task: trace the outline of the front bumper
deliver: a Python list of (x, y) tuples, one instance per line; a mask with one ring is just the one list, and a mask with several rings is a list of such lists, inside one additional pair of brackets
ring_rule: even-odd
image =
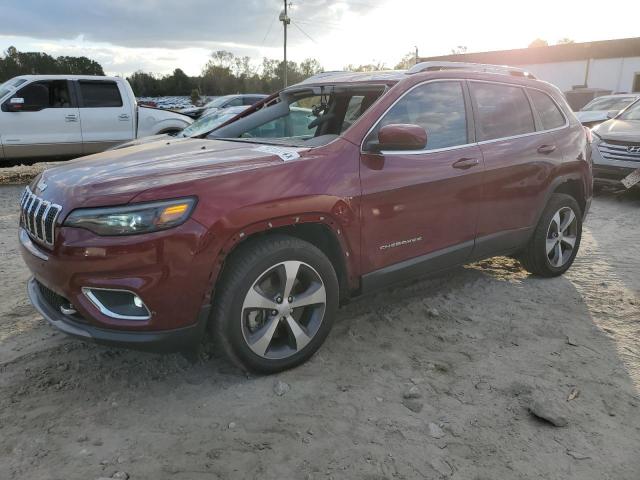
[[(191, 341), (191, 335), (202, 334), (210, 304), (212, 255), (203, 241), (205, 229), (196, 222), (189, 220), (184, 224), (171, 230), (128, 237), (101, 237), (81, 229), (62, 227), (57, 228), (55, 247), (47, 248), (30, 237), (24, 229), (20, 230), (20, 244), (22, 256), (36, 283), (29, 288), (29, 296), (36, 307), (50, 323), (69, 334), (105, 343), (131, 346), (135, 348), (148, 346), (174, 350)], [(125, 290), (141, 298), (151, 315), (144, 318), (118, 317), (96, 305), (84, 291), (90, 289)], [(59, 304), (51, 295), (65, 299), (65, 310), (72, 308), (78, 315), (64, 315)], [(38, 285), (42, 286), (45, 297), (39, 293)]]
[(101, 344), (152, 351), (165, 352), (185, 350), (196, 344), (203, 338), (210, 311), (210, 306), (203, 306), (194, 325), (177, 329), (161, 331), (122, 331), (99, 328), (78, 320), (77, 316), (66, 315), (46, 300), (35, 278), (31, 277), (28, 283), (28, 295), (31, 302), (41, 315), (53, 326), (68, 335)]
[(597, 141), (592, 144), (593, 177), (596, 184), (604, 184), (621, 187), (625, 187), (619, 182), (625, 177), (638, 168), (640, 168), (640, 162), (634, 161), (628, 161), (609, 159), (604, 158), (600, 152)]

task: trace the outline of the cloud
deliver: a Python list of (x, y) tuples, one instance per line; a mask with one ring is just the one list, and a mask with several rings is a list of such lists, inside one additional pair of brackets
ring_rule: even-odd
[[(45, 39), (75, 39), (80, 37), (89, 42), (104, 42), (118, 46), (138, 48), (212, 48), (224, 41), (241, 50), (248, 50), (263, 46), (276, 46), (281, 39), (276, 35), (265, 36), (271, 25), (271, 30), (279, 28), (277, 17), (284, 4), (279, 0), (184, 0), (180, 2), (144, 0), (55, 0), (14, 0), (10, 5), (3, 5), (3, 18), (15, 20), (4, 22), (3, 35), (9, 35)], [(297, 2), (291, 13), (306, 23), (337, 23), (345, 13), (352, 12), (364, 13), (377, 7), (383, 0), (355, 1), (346, 0), (329, 2), (322, 0), (306, 0)]]

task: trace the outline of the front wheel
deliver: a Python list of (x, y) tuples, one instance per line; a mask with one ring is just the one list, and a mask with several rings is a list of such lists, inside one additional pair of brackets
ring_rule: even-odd
[(321, 345), (330, 331), (338, 306), (338, 282), (336, 273), (330, 261), (318, 248), (307, 242), (288, 236), (272, 236), (264, 239), (250, 240), (233, 254), (224, 269), (214, 303), (214, 340), (222, 347), (228, 358), (242, 368), (263, 373), (273, 373), (297, 366), (310, 358)]
[(525, 269), (534, 274), (545, 277), (551, 277), (561, 275), (569, 269), (576, 256), (580, 245), (582, 230), (581, 210), (576, 200), (571, 196), (564, 194), (553, 194), (548, 202), (531, 239), (529, 243), (519, 258)]

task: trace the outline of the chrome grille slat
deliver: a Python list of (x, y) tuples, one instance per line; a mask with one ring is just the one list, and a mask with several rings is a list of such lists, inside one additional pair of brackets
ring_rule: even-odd
[(621, 144), (607, 143), (606, 141), (602, 141), (597, 147), (604, 159), (611, 160), (629, 161), (636, 162), (640, 162), (640, 151), (629, 152), (628, 147), (640, 147), (640, 144)]
[(23, 193), (20, 202), (21, 213), (20, 218), (21, 224), (26, 231), (36, 240), (49, 246), (54, 246), (56, 222), (62, 207), (40, 198), (33, 194), (28, 186)]

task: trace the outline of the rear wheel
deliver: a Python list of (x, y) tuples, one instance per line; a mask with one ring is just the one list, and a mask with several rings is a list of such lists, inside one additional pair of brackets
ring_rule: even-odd
[(264, 373), (272, 373), (296, 366), (310, 358), (321, 345), (330, 331), (338, 304), (338, 283), (336, 273), (329, 259), (313, 245), (293, 237), (275, 236), (260, 240), (250, 241), (235, 251), (225, 268), (214, 304), (214, 337), (231, 361), (246, 369)]
[(567, 271), (572, 264), (578, 251), (581, 239), (582, 230), (581, 211), (579, 206), (574, 198), (565, 194), (553, 194), (550, 199), (543, 213), (528, 245), (518, 258), (526, 269), (534, 274), (546, 277), (551, 277), (560, 275)]

